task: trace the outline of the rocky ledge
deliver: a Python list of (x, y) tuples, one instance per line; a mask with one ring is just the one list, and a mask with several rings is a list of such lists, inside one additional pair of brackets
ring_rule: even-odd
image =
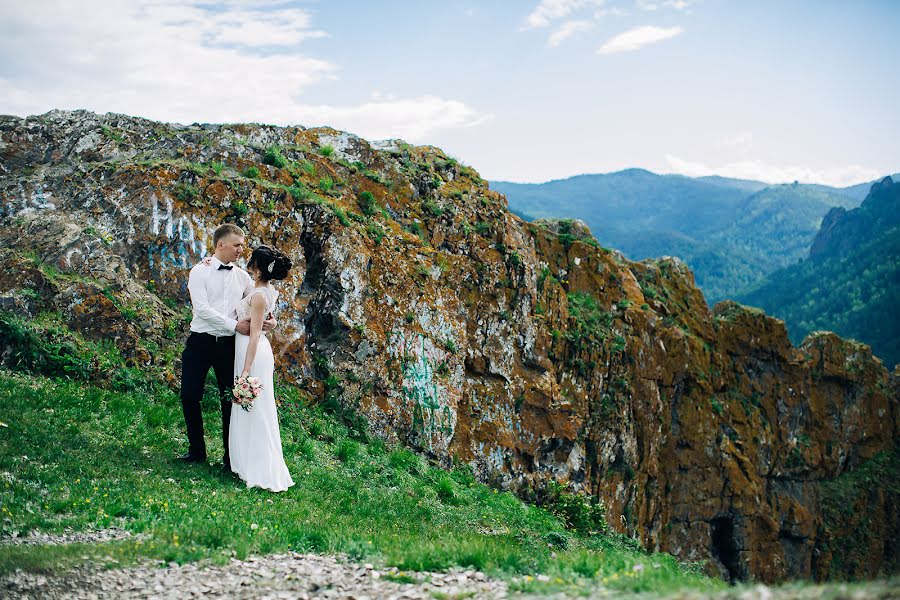
[[(158, 368), (173, 383), (182, 342), (187, 271), (209, 248), (213, 226), (228, 220), (246, 228), (250, 244), (269, 243), (290, 254), (297, 267), (281, 288), (280, 327), (272, 337), (282, 375), (383, 439), (402, 442), (448, 465), (455, 460), (471, 464), (481, 480), (536, 498), (551, 479), (596, 498), (607, 507), (610, 526), (638, 537), (649, 548), (707, 562), (710, 570), (732, 580), (843, 576), (866, 577), (897, 570), (897, 487), (873, 477), (869, 485), (848, 487), (851, 515), (828, 509), (826, 493), (874, 461), (897, 460), (893, 449), (900, 421), (897, 379), (866, 346), (820, 331), (793, 348), (782, 321), (729, 301), (709, 310), (687, 266), (670, 256), (636, 263), (599, 244), (582, 223), (562, 220), (526, 223), (509, 212), (504, 198), (491, 190), (475, 171), (432, 147), (414, 147), (397, 140), (374, 144), (338, 130), (244, 124), (165, 124), (114, 114), (55, 111), (30, 118), (0, 117), (0, 307), (19, 318), (53, 318), (86, 338), (108, 340), (137, 368)], [(14, 340), (0, 342), (2, 361), (15, 360)]]

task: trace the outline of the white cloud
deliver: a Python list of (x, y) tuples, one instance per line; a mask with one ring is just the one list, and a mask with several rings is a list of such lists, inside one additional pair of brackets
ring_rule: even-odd
[(733, 178), (754, 180), (770, 183), (789, 183), (795, 181), (803, 183), (815, 183), (838, 187), (844, 187), (873, 180), (883, 175), (883, 171), (858, 165), (850, 165), (821, 169), (798, 166), (781, 166), (771, 165), (759, 160), (738, 161), (715, 167), (700, 162), (688, 161), (672, 155), (667, 155), (666, 159), (673, 172), (693, 177), (716, 175)]
[(599, 8), (594, 11), (593, 15), (596, 20), (599, 20), (607, 16), (614, 16), (619, 17), (631, 15), (629, 11), (616, 7), (612, 7), (610, 8)]
[(188, 123), (253, 121), (280, 124), (325, 124), (356, 129), (354, 133), (374, 132), (380, 137), (408, 136), (412, 142), (442, 129), (477, 125), (488, 118), (460, 101), (425, 95), (405, 99), (381, 98), (358, 105), (313, 105), (302, 100), (305, 93), (328, 80), (337, 78), (339, 68), (333, 61), (308, 55), (303, 45), (328, 34), (313, 27), (309, 11), (285, 7), (281, 0), (230, 2), (211, 8), (206, 0), (137, 0), (130, 2), (48, 0), (17, 3), (0, 3), (0, 113), (31, 115), (55, 108), (118, 112), (162, 120)]
[(596, 51), (600, 54), (612, 54), (637, 50), (647, 45), (659, 42), (676, 36), (684, 32), (681, 27), (662, 28), (654, 26), (642, 26), (628, 30), (609, 39)]
[(552, 32), (548, 39), (547, 45), (554, 48), (566, 39), (579, 32), (590, 30), (594, 25), (591, 21), (579, 20), (574, 20), (565, 22)]
[(285, 10), (270, 12), (238, 12), (215, 17), (212, 22), (214, 30), (212, 42), (222, 44), (233, 44), (251, 47), (286, 46), (301, 43), (306, 40), (327, 37), (324, 31), (309, 29), (307, 24), (310, 19), (308, 14), (299, 10)]
[(722, 137), (719, 141), (720, 145), (731, 147), (748, 147), (752, 146), (753, 140), (753, 135), (751, 131), (743, 130), (731, 135)]
[(473, 127), (492, 119), (493, 115), (483, 115), (461, 102), (427, 95), (414, 98), (400, 99), (387, 95), (373, 95), (373, 101), (357, 106), (344, 106), (322, 105), (315, 106), (301, 105), (296, 106), (296, 113), (307, 126), (322, 124), (349, 131), (371, 140), (397, 137), (414, 142), (424, 142), (429, 134), (439, 130)]
[(690, 2), (683, 0), (666, 0), (663, 4), (663, 6), (673, 8), (677, 10), (685, 10), (690, 7)]
[(646, 11), (655, 11), (661, 8), (670, 8), (682, 11), (688, 9), (691, 3), (686, 0), (665, 0), (661, 2), (655, 2), (651, 0), (636, 0), (636, 6), (640, 9)]
[(604, 0), (542, 0), (538, 6), (526, 17), (526, 21), (525, 29), (537, 28), (549, 26), (553, 21), (567, 17), (570, 14), (586, 6), (600, 6), (604, 4)]

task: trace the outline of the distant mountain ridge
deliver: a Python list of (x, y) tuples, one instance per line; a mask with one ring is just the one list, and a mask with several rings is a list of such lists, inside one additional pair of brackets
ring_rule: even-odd
[(840, 207), (832, 208), (824, 217), (821, 227), (810, 248), (810, 257), (829, 255), (845, 255), (859, 244), (869, 241), (872, 233), (886, 231), (900, 223), (900, 205), (900, 194), (895, 193), (897, 184), (891, 177), (886, 177), (882, 180), (872, 184), (869, 194), (857, 210), (848, 211)]
[(659, 175), (643, 169), (627, 169), (615, 173), (579, 176), (537, 184), (519, 184), (508, 182), (490, 182), (492, 188), (506, 195), (510, 210), (526, 220), (556, 217), (583, 219), (603, 246), (617, 247), (633, 261), (667, 255), (678, 256), (690, 266), (708, 303), (735, 297), (761, 283), (768, 274), (804, 259), (823, 218), (835, 206), (847, 210), (859, 206), (870, 184), (838, 188), (814, 184), (786, 184), (772, 185), (756, 181), (713, 176), (694, 178), (681, 175)]
[(755, 289), (736, 298), (742, 303), (763, 308), (768, 314), (784, 319), (792, 340), (801, 340), (814, 330), (831, 330), (842, 336), (856, 339), (871, 345), (874, 354), (883, 359), (888, 368), (900, 363), (900, 319), (897, 315), (900, 302), (900, 186), (889, 176), (871, 186), (871, 191), (859, 207), (848, 211), (840, 207), (833, 208), (826, 216), (811, 245), (808, 258), (798, 264), (773, 272)]

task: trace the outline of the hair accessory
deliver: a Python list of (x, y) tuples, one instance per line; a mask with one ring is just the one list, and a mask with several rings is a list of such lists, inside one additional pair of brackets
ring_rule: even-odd
[(272, 263), (271, 261), (267, 268), (268, 272), (271, 273), (273, 272), (274, 263), (275, 261), (273, 257)]

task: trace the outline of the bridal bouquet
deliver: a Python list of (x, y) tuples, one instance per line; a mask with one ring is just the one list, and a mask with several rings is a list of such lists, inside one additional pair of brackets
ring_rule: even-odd
[(234, 399), (233, 403), (238, 404), (244, 411), (249, 411), (254, 401), (259, 395), (262, 389), (262, 385), (258, 377), (244, 376), (246, 377), (236, 377), (233, 392)]

